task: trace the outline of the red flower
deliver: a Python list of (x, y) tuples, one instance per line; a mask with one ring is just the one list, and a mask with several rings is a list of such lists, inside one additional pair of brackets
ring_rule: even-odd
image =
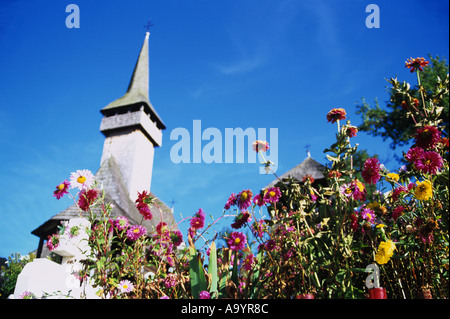
[(196, 230), (200, 229), (204, 227), (205, 215), (202, 209), (200, 208), (198, 212), (193, 215), (195, 216), (191, 219), (190, 224), (192, 230)]
[(354, 137), (356, 136), (358, 131), (357, 127), (350, 125), (345, 125), (343, 129), (346, 136), (350, 137)]
[(364, 168), (361, 174), (367, 184), (376, 184), (380, 178), (380, 164), (377, 158), (370, 158), (366, 160), (364, 164)]
[(412, 58), (411, 58), (406, 61), (405, 62), (405, 67), (411, 69), (410, 72), (413, 73), (417, 68), (419, 71), (423, 71), (423, 67), (427, 66), (429, 63), (429, 61), (426, 61), (423, 57), (419, 57), (414, 59)]
[(145, 220), (151, 220), (153, 217), (152, 213), (148, 204), (150, 203), (152, 199), (148, 193), (145, 190), (141, 193), (138, 192), (138, 199), (135, 201), (137, 210), (138, 210)]
[(239, 213), (237, 216), (236, 216), (233, 224), (231, 224), (231, 227), (235, 229), (239, 229), (240, 228), (246, 223), (251, 221), (251, 216), (248, 211), (247, 211)]
[(422, 157), (424, 152), (422, 148), (418, 147), (414, 147), (410, 149), (409, 149), (406, 155), (404, 156), (407, 161), (411, 163), (416, 161), (417, 160)]
[(88, 190), (84, 189), (80, 191), (78, 203), (79, 208), (84, 211), (88, 211), (90, 207), (98, 197), (99, 193), (99, 190), (95, 189), (90, 189)]
[(433, 148), (441, 141), (441, 134), (438, 129), (434, 126), (427, 125), (418, 129), (416, 132), (414, 136), (415, 142), (416, 145), (424, 149)]
[(341, 120), (346, 119), (346, 111), (342, 108), (333, 108), (332, 110), (328, 112), (327, 117), (327, 121), (333, 123), (334, 123), (338, 120)]

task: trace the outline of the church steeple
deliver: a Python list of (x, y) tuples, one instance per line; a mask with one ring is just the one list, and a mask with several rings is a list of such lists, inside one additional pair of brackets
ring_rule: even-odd
[(116, 113), (122, 113), (127, 111), (134, 106), (144, 106), (144, 110), (157, 125), (158, 129), (166, 129), (164, 124), (152, 105), (149, 99), (149, 51), (148, 42), (150, 33), (146, 31), (145, 39), (143, 44), (130, 81), (127, 91), (122, 97), (110, 103), (101, 110), (101, 113), (107, 116)]
[(135, 201), (138, 191), (150, 190), (154, 152), (154, 147), (162, 146), (162, 131), (166, 127), (150, 102), (148, 93), (149, 85), (149, 51), (148, 46), (149, 32), (147, 32), (126, 93), (120, 98), (110, 103), (100, 111), (104, 116), (101, 123), (100, 130), (105, 136), (101, 165), (111, 158), (118, 164), (131, 200)]

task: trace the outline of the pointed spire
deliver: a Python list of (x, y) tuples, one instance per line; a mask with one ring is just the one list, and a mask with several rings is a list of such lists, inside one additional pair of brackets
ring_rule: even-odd
[(157, 123), (157, 127), (164, 130), (165, 126), (153, 107), (149, 99), (149, 51), (148, 42), (150, 33), (147, 30), (145, 37), (140, 53), (133, 72), (131, 78), (127, 91), (122, 97), (110, 103), (101, 110), (102, 114), (109, 115), (119, 112), (122, 110), (128, 110), (134, 106), (140, 107), (143, 106), (146, 113), (150, 115), (151, 119)]

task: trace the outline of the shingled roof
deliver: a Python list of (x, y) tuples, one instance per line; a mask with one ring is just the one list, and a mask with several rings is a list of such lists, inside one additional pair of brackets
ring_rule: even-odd
[[(312, 158), (308, 152), (308, 157), (304, 161), (297, 165), (293, 168), (280, 176), (279, 177), (282, 181), (286, 180), (290, 177), (295, 179), (301, 182), (305, 176), (308, 175), (312, 176), (316, 181), (324, 180), (325, 177), (323, 173), (326, 168), (325, 166), (319, 163)], [(273, 187), (280, 180), (276, 179), (266, 186), (265, 188)]]

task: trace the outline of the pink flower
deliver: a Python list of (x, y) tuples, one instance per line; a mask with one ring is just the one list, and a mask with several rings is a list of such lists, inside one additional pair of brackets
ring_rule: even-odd
[(439, 169), (443, 166), (443, 160), (440, 155), (436, 152), (432, 151), (427, 151), (423, 153), (422, 157), (421, 157), (414, 162), (414, 164), (418, 171), (424, 173), (436, 174)]
[(231, 208), (232, 205), (233, 207), (236, 203), (237, 197), (235, 193), (232, 193), (227, 201), (227, 203), (225, 205), (224, 209), (227, 210)]
[(57, 198), (59, 200), (63, 195), (68, 193), (68, 190), (70, 186), (70, 182), (67, 180), (63, 180), (65, 181), (57, 186), (56, 187), (56, 191), (55, 189), (54, 194), (53, 196)]
[(128, 229), (126, 234), (128, 238), (134, 241), (135, 241), (142, 236), (144, 236), (147, 232), (146, 228), (141, 225), (136, 225), (132, 226)]
[(375, 220), (375, 213), (369, 208), (363, 208), (361, 211), (361, 218), (365, 220), (370, 223), (373, 223)]
[(120, 282), (118, 286), (119, 291), (120, 289), (120, 293), (126, 293), (130, 292), (134, 289), (134, 285), (128, 280), (124, 280), (120, 281)]
[(129, 222), (127, 218), (128, 217), (123, 216), (119, 216), (114, 220), (113, 221), (113, 225), (120, 231), (124, 230), (125, 229), (129, 226)]
[(256, 194), (258, 195), (255, 195), (253, 199), (253, 203), (259, 206), (260, 207), (264, 205), (265, 203), (264, 199), (260, 194)]
[(59, 234), (54, 234), (50, 236), (49, 235), (47, 242), (47, 246), (50, 251), (52, 251), (56, 249), (59, 246), (60, 242), (60, 238)]
[(207, 291), (201, 291), (199, 294), (199, 299), (211, 299), (210, 293)]
[(243, 268), (248, 271), (250, 271), (252, 268), (255, 262), (255, 258), (253, 254), (250, 254), (244, 259), (243, 264)]
[(271, 239), (267, 241), (265, 245), (265, 247), (268, 251), (272, 251), (276, 246), (276, 242), (273, 240)]
[(392, 197), (393, 201), (397, 201), (401, 194), (403, 193), (407, 193), (408, 191), (408, 189), (407, 188), (403, 186), (398, 186), (400, 187), (395, 188), (392, 193)]
[(232, 232), (231, 231), (230, 236), (227, 242), (230, 249), (236, 251), (243, 250), (247, 241), (245, 234), (238, 232)]
[(271, 187), (273, 188), (268, 188), (265, 192), (264, 197), (264, 201), (267, 203), (274, 203), (278, 202), (279, 198), (281, 197), (281, 193), (279, 188), (277, 187)]
[(380, 164), (377, 158), (369, 158), (365, 161), (363, 170), (361, 174), (367, 184), (376, 184), (380, 178)]
[(261, 220), (257, 221), (254, 222), (252, 226), (252, 233), (256, 236), (262, 238), (265, 230), (265, 227), (264, 222), (261, 218)]
[(193, 230), (197, 230), (202, 228), (204, 227), (205, 215), (202, 209), (200, 208), (198, 212), (194, 214), (194, 216), (195, 217), (191, 218), (190, 225)]

